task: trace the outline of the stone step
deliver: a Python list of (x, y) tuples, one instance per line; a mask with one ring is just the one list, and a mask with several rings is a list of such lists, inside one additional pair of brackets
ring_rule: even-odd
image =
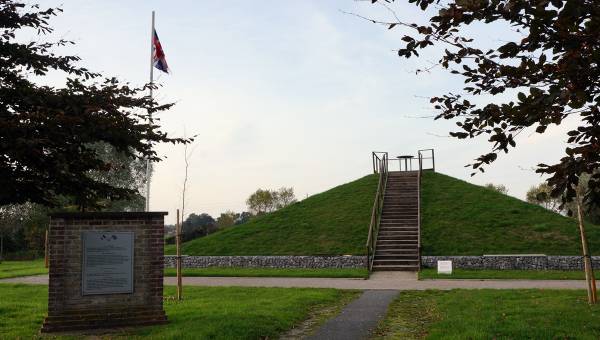
[(388, 211), (407, 212), (411, 212), (416, 214), (418, 210), (418, 206), (417, 204), (411, 205), (406, 204), (402, 205), (384, 204), (383, 207), (383, 211)]
[(386, 204), (384, 203), (383, 207), (383, 211), (400, 211), (409, 213), (410, 212), (417, 214), (418, 210), (418, 206), (416, 204), (414, 205), (398, 205)]
[(418, 257), (418, 253), (415, 248), (415, 250), (378, 250), (375, 252), (375, 256), (391, 257), (410, 258), (416, 258)]
[(386, 259), (378, 259), (376, 256), (373, 262), (374, 265), (407, 265), (418, 266), (418, 261), (417, 259), (413, 260), (406, 260)]
[(383, 209), (382, 214), (397, 215), (412, 216), (416, 219), (419, 215), (417, 211), (407, 211), (399, 209)]
[(416, 242), (417, 238), (418, 238), (417, 234), (408, 235), (406, 234), (396, 235), (398, 234), (386, 234), (382, 235), (380, 234), (377, 239), (379, 243), (379, 241), (402, 241), (400, 242), (407, 241)]
[(413, 244), (417, 244), (417, 239), (415, 236), (415, 239), (383, 239), (377, 238), (377, 246), (384, 245), (396, 245)]
[(409, 220), (418, 220), (418, 215), (414, 214), (408, 214), (392, 212), (384, 212), (383, 214), (382, 212), (381, 222), (385, 221), (388, 222), (392, 222), (400, 220), (400, 221)]
[(382, 217), (380, 221), (380, 224), (392, 225), (399, 224), (418, 225), (418, 219), (416, 218), (411, 218), (391, 217)]
[(381, 223), (380, 224), (380, 231), (382, 228), (391, 227), (401, 227), (418, 229), (418, 223), (414, 222), (383, 222)]
[(375, 254), (375, 260), (379, 259), (386, 260), (384, 259), (395, 260), (407, 260), (418, 261), (419, 259), (419, 254), (415, 253), (397, 254), (376, 253)]
[(414, 227), (384, 227), (379, 229), (379, 233), (389, 233), (398, 232), (413, 233), (418, 234), (418, 228)]
[(418, 271), (419, 267), (420, 266), (408, 265), (379, 265), (375, 266), (374, 264), (373, 269), (375, 271)]
[(419, 234), (415, 231), (407, 232), (395, 232), (383, 231), (385, 232), (380, 232), (377, 239), (380, 240), (390, 240), (403, 239), (410, 240), (417, 239)]
[(384, 198), (388, 199), (397, 198), (406, 198), (415, 199), (415, 201), (418, 197), (418, 194), (415, 192), (400, 192), (396, 193), (388, 193), (384, 194)]
[(418, 233), (418, 230), (415, 228), (411, 228), (413, 229), (405, 230), (392, 230), (380, 229), (379, 231), (379, 235), (412, 235), (410, 236), (419, 234)]
[(412, 242), (414, 243), (400, 244), (379, 244), (379, 242), (376, 246), (376, 251), (383, 251), (387, 250), (398, 251), (402, 251), (407, 250), (416, 251), (416, 250), (418, 246), (416, 242)]
[(381, 219), (390, 219), (401, 220), (405, 221), (408, 220), (413, 221), (417, 221), (419, 216), (415, 215), (404, 214), (396, 212), (383, 212), (381, 216), (382, 216)]

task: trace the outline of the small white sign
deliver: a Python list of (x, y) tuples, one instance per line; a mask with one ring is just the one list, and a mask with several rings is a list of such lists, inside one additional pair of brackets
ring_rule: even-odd
[(440, 274), (452, 274), (452, 261), (437, 261), (437, 273)]

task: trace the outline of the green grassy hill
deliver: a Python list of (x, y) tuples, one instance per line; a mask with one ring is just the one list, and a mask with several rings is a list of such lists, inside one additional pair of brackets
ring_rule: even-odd
[[(192, 240), (182, 245), (182, 253), (188, 255), (319, 255), (364, 254), (366, 240), (378, 178), (376, 175), (370, 175), (307, 198), (280, 210), (254, 219), (247, 223), (220, 231), (205, 237)], [(175, 248), (171, 245), (166, 247), (166, 254), (175, 254)]]
[[(579, 255), (581, 251), (578, 229), (576, 221), (512, 197), (438, 173), (424, 172), (422, 183), (422, 255), (534, 254), (561, 255)], [(245, 224), (229, 228), (183, 244), (182, 250), (185, 255), (317, 255), (364, 254), (372, 206), (378, 179), (377, 175), (370, 175), (308, 198), (276, 212), (259, 217)], [(600, 227), (587, 223), (587, 233), (592, 253), (600, 252)], [(167, 254), (175, 254), (173, 245), (165, 247)]]
[[(517, 254), (578, 255), (582, 253), (577, 223), (574, 219), (565, 217), (540, 207), (480, 186), (474, 185), (439, 173), (425, 172), (422, 181), (422, 237), (423, 255), (471, 255), (494, 254)], [(600, 227), (586, 223), (586, 229), (591, 251), (600, 251)]]

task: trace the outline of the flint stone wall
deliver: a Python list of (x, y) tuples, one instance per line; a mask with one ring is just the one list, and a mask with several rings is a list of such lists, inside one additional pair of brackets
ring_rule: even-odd
[[(229, 267), (244, 267), (267, 268), (366, 268), (367, 260), (367, 256), (188, 256), (182, 255), (183, 268)], [(176, 256), (170, 255), (164, 255), (165, 267), (174, 268), (176, 261)]]
[[(453, 268), (466, 269), (495, 269), (500, 270), (504, 269), (508, 270), (512, 269), (517, 270), (579, 270), (583, 269), (583, 258), (580, 256), (558, 256), (536, 255), (485, 255), (481, 256), (421, 256), (421, 264), (423, 268), (437, 268), (437, 260), (451, 260), (453, 263)], [(592, 259), (594, 268), (600, 268), (600, 256), (593, 256)]]

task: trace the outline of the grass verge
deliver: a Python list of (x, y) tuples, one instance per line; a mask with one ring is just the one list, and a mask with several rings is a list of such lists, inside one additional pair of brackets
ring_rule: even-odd
[(597, 321), (600, 314), (600, 306), (588, 306), (585, 291), (577, 290), (453, 290), (451, 291), (417, 291), (401, 292), (396, 300), (391, 304), (386, 317), (380, 324), (375, 334), (377, 339), (555, 339), (600, 339), (600, 325)]
[[(319, 310), (347, 301), (349, 297), (357, 296), (358, 292), (329, 289), (263, 288), (221, 287), (186, 287), (184, 291), (185, 297), (184, 301), (178, 302), (167, 299), (164, 304), (170, 323), (166, 325), (147, 327), (110, 334), (109, 338), (190, 339), (257, 339), (274, 338), (306, 320), (311, 315), (318, 314)], [(2, 295), (0, 302), (0, 339), (25, 338), (33, 338), (37, 336), (47, 308), (47, 286), (10, 284), (0, 284)], [(175, 287), (165, 287), (165, 295), (175, 295)]]
[[(438, 274), (436, 269), (427, 268), (421, 270), (419, 273), (419, 279), (515, 279), (538, 280), (581, 280), (585, 279), (585, 273), (581, 271), (541, 270), (476, 270), (454, 269), (452, 274)], [(597, 269), (594, 274), (595, 274), (596, 279), (600, 279), (600, 273)]]
[[(292, 268), (288, 269), (270, 268), (247, 268), (225, 267), (211, 267), (207, 268), (183, 268), (183, 276), (194, 277), (310, 277), (333, 278), (368, 278), (368, 271), (364, 268), (342, 269), (314, 269)], [(176, 272), (175, 268), (165, 268), (165, 276), (176, 276)]]
[(48, 269), (44, 267), (44, 260), (22, 261), (4, 261), (0, 262), (0, 279), (16, 277), (23, 276), (27, 276), (44, 274), (48, 274)]

